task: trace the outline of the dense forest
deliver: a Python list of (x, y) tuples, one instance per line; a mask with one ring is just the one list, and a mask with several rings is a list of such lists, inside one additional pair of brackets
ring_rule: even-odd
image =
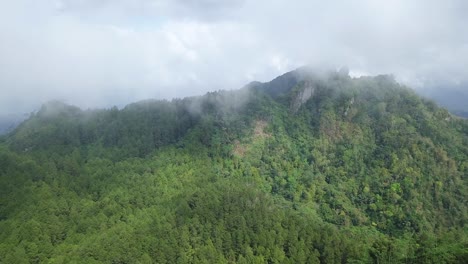
[(211, 92), (203, 96), (170, 100), (148, 100), (131, 104), (122, 109), (84, 110), (58, 102), (49, 102), (10, 133), (0, 138), (0, 263), (468, 263), (468, 230), (465, 224), (468, 219), (468, 121), (454, 116), (431, 101), (418, 96), (410, 89), (399, 84), (390, 76), (351, 78), (345, 71), (316, 73), (303, 68), (285, 74), (267, 83), (254, 82), (239, 90)]

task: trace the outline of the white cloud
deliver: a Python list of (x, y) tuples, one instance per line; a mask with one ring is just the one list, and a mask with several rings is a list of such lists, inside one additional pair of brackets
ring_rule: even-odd
[(416, 87), (451, 85), (459, 87), (468, 82), (468, 34), (466, 30), (468, 5), (462, 0), (434, 1), (375, 1), (371, 0), (349, 1), (295, 1), (273, 0), (269, 1), (239, 0), (220, 1), (202, 0), (197, 1), (141, 0), (73, 0), (51, 1), (16, 0), (0, 2), (0, 113), (31, 110), (46, 100), (58, 99), (84, 107), (104, 107), (116, 104), (120, 105), (149, 97), (168, 98), (199, 94), (212, 90), (237, 88), (252, 80), (265, 81), (304, 64), (337, 68), (346, 64), (354, 74), (369, 74), (392, 73), (399, 80)]

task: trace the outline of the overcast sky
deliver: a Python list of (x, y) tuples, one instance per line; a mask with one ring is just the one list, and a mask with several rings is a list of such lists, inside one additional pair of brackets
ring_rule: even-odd
[(56, 99), (85, 108), (119, 106), (138, 100), (149, 98), (170, 98), (201, 94), (213, 90), (238, 88), (253, 80), (266, 81), (280, 74), (306, 64), (322, 67), (348, 66), (354, 75), (392, 73), (399, 81), (420, 89), (427, 87), (456, 87), (463, 90), (468, 81), (468, 0), (386, 0), (326, 1), (302, 0), (114, 0), (0, 0), (0, 114), (32, 111), (45, 101)]

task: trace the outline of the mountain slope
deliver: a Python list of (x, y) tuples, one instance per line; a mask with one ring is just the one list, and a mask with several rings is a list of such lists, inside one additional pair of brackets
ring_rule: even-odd
[(342, 72), (315, 73), (303, 67), (266, 83), (253, 83), (238, 91), (218, 91), (204, 96), (167, 101), (145, 101), (132, 104), (122, 109), (84, 111), (58, 102), (51, 102), (2, 140), (0, 152), (0, 257), (8, 263), (26, 262), (201, 263), (391, 263), (463, 263), (467, 258), (467, 229), (468, 123), (398, 84), (389, 76), (366, 77), (354, 79)]

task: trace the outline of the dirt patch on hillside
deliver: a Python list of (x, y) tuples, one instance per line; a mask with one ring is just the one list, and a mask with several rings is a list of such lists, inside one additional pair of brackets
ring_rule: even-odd
[(267, 122), (262, 120), (259, 120), (255, 122), (254, 133), (254, 138), (264, 138), (271, 137), (271, 135), (265, 132), (265, 128), (266, 128), (268, 124)]
[(250, 143), (242, 143), (238, 140), (234, 141), (234, 146), (233, 153), (235, 156), (244, 157), (254, 142), (260, 139), (267, 138), (271, 137), (272, 136), (268, 133), (264, 131), (268, 125), (267, 121), (259, 120), (254, 123), (253, 135), (252, 139)]
[(237, 139), (234, 143), (234, 145), (233, 154), (240, 157), (244, 157), (247, 150), (247, 147), (239, 142)]

